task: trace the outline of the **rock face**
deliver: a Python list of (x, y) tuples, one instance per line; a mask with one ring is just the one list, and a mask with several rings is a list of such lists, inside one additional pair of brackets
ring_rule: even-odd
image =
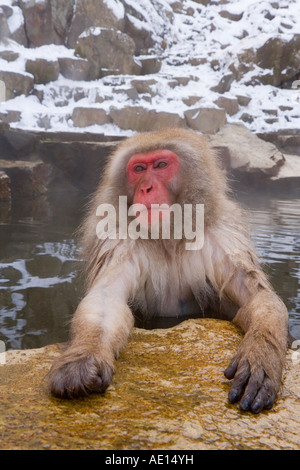
[(59, 70), (59, 65), (58, 61), (50, 61), (42, 58), (34, 60), (27, 60), (26, 65), (26, 72), (31, 73), (34, 77), (35, 83), (40, 84), (45, 84), (55, 80), (58, 78), (60, 69)]
[(1, 4), (0, 9), (0, 42), (8, 37), (9, 37), (10, 31), (7, 22), (7, 17), (3, 8)]
[(73, 112), (72, 117), (73, 122), (76, 127), (87, 127), (93, 125), (98, 124), (102, 125), (111, 122), (104, 109), (98, 108), (92, 108), (76, 107)]
[(34, 85), (34, 81), (32, 76), (28, 74), (24, 74), (10, 71), (0, 71), (0, 80), (4, 81), (6, 86), (6, 99), (8, 100), (20, 95), (24, 95), (27, 96), (33, 89)]
[(60, 68), (60, 71), (64, 77), (69, 79), (76, 80), (87, 80), (89, 76), (90, 65), (88, 61), (83, 59), (75, 58), (59, 58), (58, 60)]
[(4, 171), (0, 171), (0, 201), (2, 201), (9, 200), (11, 197), (10, 178), (9, 177)]
[(0, 160), (0, 170), (4, 171), (10, 178), (14, 196), (20, 196), (35, 197), (47, 192), (47, 187), (51, 178), (51, 167), (43, 162), (10, 161), (4, 160)]
[(215, 102), (215, 104), (221, 108), (225, 109), (226, 113), (230, 116), (231, 116), (237, 113), (239, 109), (239, 104), (237, 99), (228, 98), (223, 96), (220, 96)]
[(284, 165), (285, 161), (284, 155), (271, 143), (263, 141), (249, 131), (246, 127), (241, 124), (227, 124), (214, 135), (209, 136), (210, 143), (214, 146), (222, 146), (227, 147), (230, 155), (230, 167), (234, 170), (258, 176), (272, 177), (278, 174), (280, 167)]
[(135, 47), (134, 41), (127, 35), (113, 28), (107, 28), (91, 27), (83, 32), (79, 37), (76, 46), (76, 54), (83, 58), (87, 58), (91, 64), (90, 73), (90, 78), (95, 79), (106, 75), (117, 74), (140, 74), (141, 68), (133, 58)]
[[(215, 3), (208, 0), (195, 1), (139, 0), (38, 0), (0, 1), (0, 58), (0, 79), (6, 82), (8, 101), (22, 94), (28, 97), (28, 107), (19, 99), (10, 107), (5, 104), (5, 111), (21, 113), (3, 114), (0, 119), (16, 123), (13, 127), (40, 128), (54, 132), (76, 127), (71, 118), (76, 102), (82, 100), (81, 107), (97, 107), (97, 103), (104, 102), (107, 115), (115, 109), (135, 107), (156, 109), (157, 113), (178, 113), (180, 126), (184, 115), (186, 125), (199, 132), (212, 133), (228, 122), (243, 122), (253, 132), (272, 132), (288, 126), (292, 129), (299, 129), (299, 93), (292, 85), (300, 79), (300, 35), (294, 20), (300, 11), (296, 1), (286, 3), (282, 0), (264, 6), (257, 0), (255, 8), (252, 3), (242, 8), (225, 0), (219, 8), (211, 7)], [(99, 133), (116, 132), (125, 135), (126, 131), (151, 130), (155, 124), (147, 129), (137, 121), (137, 127), (121, 127), (111, 126), (99, 129)], [(131, 83), (139, 81), (139, 76), (149, 75), (157, 83), (148, 87), (146, 83), (138, 86), (150, 91), (131, 90)], [(44, 110), (39, 112), (30, 104), (35, 101), (32, 95), (38, 98)], [(63, 78), (83, 81), (82, 86), (73, 86)], [(218, 41), (221, 47), (214, 47)], [(203, 50), (203, 40), (207, 46)], [(266, 84), (269, 88), (262, 91)]]
[(68, 36), (68, 46), (74, 48), (78, 38), (83, 32), (85, 30), (91, 27), (99, 27), (114, 28), (119, 30), (123, 30), (124, 22), (124, 8), (121, 2), (116, 2), (118, 10), (118, 14), (108, 7), (108, 2), (101, 0), (96, 1), (92, 0), (77, 0), (75, 12)]
[(205, 133), (211, 133), (215, 131), (221, 127), (226, 124), (226, 113), (224, 109), (206, 108), (194, 108), (189, 110), (185, 112), (185, 116), (188, 124), (191, 129)]
[(162, 129), (168, 127), (185, 127), (186, 125), (185, 120), (176, 113), (165, 112), (163, 111), (150, 110), (137, 106), (127, 106), (121, 109), (116, 109), (112, 108), (110, 112), (110, 116), (115, 124), (117, 125), (122, 129), (131, 129), (140, 132), (152, 131)]
[(101, 173), (108, 157), (115, 149), (117, 142), (42, 142), (40, 148), (40, 158), (46, 163), (51, 166), (58, 182), (63, 181), (63, 185), (71, 183), (76, 189), (81, 188), (88, 188), (92, 192), (98, 184)]
[(52, 43), (60, 45), (61, 41), (54, 29), (52, 19), (51, 4), (49, 0), (20, 0), (20, 5), (23, 12), (28, 40), (31, 47), (36, 47)]
[(300, 34), (295, 34), (289, 41), (281, 39), (281, 37), (274, 37), (267, 39), (265, 43), (256, 49), (252, 48), (246, 49), (237, 55), (239, 63), (237, 66), (233, 64), (229, 67), (237, 80), (241, 80), (246, 72), (254, 71), (256, 64), (263, 69), (263, 73), (259, 73), (257, 77), (253, 77), (251, 81), (254, 85), (255, 81), (276, 86), (293, 79), (297, 75), (297, 71), (300, 67)]
[(1, 409), (1, 449), (96, 449), (109, 450), (166, 449), (207, 450), (211, 449), (242, 450), (295, 450), (299, 448), (300, 418), (300, 385), (299, 362), (295, 361), (295, 353), (288, 352), (283, 384), (273, 409), (255, 416), (240, 411), (237, 405), (229, 405), (227, 401), (229, 382), (224, 377), (223, 372), (239, 344), (241, 336), (233, 325), (225, 321), (202, 319), (188, 321), (167, 330), (148, 330), (135, 329), (127, 348), (118, 361), (112, 384), (104, 395), (95, 395), (76, 401), (65, 401), (49, 397), (44, 380), (52, 361), (59, 352), (58, 346), (26, 351), (9, 351), (0, 355)]

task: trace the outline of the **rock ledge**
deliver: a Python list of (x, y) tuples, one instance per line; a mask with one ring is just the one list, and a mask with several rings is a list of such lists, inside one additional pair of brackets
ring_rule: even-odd
[[(118, 361), (113, 383), (103, 396), (97, 395), (73, 402), (56, 399), (47, 394), (43, 379), (59, 349), (58, 345), (28, 351), (7, 351), (5, 364), (0, 366), (1, 398), (1, 449), (102, 449), (109, 450), (128, 449), (133, 450), (142, 449), (229, 449), (300, 449), (300, 362), (296, 363), (289, 351), (283, 385), (274, 409), (255, 416), (240, 411), (236, 405), (229, 405), (226, 398), (230, 383), (223, 377), (223, 372), (241, 339), (239, 331), (229, 322), (207, 319), (187, 321), (169, 329), (145, 330), (135, 329), (128, 347)], [(4, 353), (2, 353), (0, 364), (4, 362)]]

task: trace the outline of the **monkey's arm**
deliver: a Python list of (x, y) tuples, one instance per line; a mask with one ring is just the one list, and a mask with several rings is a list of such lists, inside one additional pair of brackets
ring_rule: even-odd
[(264, 409), (270, 409), (274, 402), (280, 385), (287, 344), (288, 324), (288, 313), (286, 307), (268, 284), (263, 273), (253, 265), (251, 270), (235, 269), (231, 278), (224, 289), (225, 293), (238, 304), (240, 308), (233, 321), (243, 330), (245, 336), (237, 353), (225, 371), (225, 376), (233, 381), (228, 397), (232, 404), (240, 399), (240, 409), (258, 413)]
[(63, 398), (74, 398), (87, 395), (92, 392), (104, 392), (111, 382), (114, 369), (114, 361), (120, 351), (126, 344), (134, 322), (132, 313), (127, 304), (133, 285), (131, 279), (136, 277), (133, 272), (134, 268), (129, 261), (123, 261), (112, 266), (108, 265), (103, 274), (98, 276), (90, 290), (80, 303), (74, 315), (72, 322), (72, 332), (70, 345), (62, 355), (53, 364), (48, 376), (49, 389), (53, 395)]

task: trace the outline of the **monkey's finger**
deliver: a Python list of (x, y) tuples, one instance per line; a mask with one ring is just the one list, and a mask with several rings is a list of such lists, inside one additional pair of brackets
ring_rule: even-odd
[(225, 377), (230, 380), (235, 376), (238, 366), (240, 359), (240, 357), (239, 356), (235, 356), (231, 361), (229, 365), (224, 372)]
[(244, 393), (241, 399), (239, 404), (240, 408), (244, 411), (248, 411), (250, 408), (254, 400), (257, 395), (263, 384), (264, 379), (265, 375), (262, 369), (259, 370), (252, 373), (250, 377)]
[(102, 365), (101, 370), (98, 374), (98, 376), (95, 384), (96, 386), (96, 388), (92, 390), (95, 392), (103, 393), (111, 383), (112, 379), (113, 372), (111, 367), (106, 364)]
[(275, 400), (276, 396), (276, 391), (272, 383), (268, 377), (266, 377), (263, 384), (261, 388), (257, 394), (250, 409), (252, 412), (256, 414), (260, 412), (264, 409), (270, 409), (272, 406)]
[(245, 360), (241, 363), (243, 364), (239, 363), (239, 366), (234, 378), (234, 380), (230, 390), (228, 394), (228, 398), (230, 403), (235, 403), (239, 398), (242, 392), (242, 391), (248, 380), (250, 375), (250, 366), (248, 360)]

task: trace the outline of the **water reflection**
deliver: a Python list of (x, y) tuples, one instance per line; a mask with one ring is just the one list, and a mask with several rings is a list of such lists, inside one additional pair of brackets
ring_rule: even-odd
[[(290, 314), (290, 330), (293, 336), (300, 339), (300, 188), (293, 191), (293, 194), (274, 195), (258, 194), (255, 199), (248, 194), (243, 194), (243, 201), (248, 210), (250, 226), (252, 230), (252, 236), (258, 252), (271, 281), (276, 291), (285, 302)], [(283, 198), (288, 196), (290, 199)]]
[[(0, 204), (0, 340), (4, 341), (7, 349), (14, 348), (33, 348), (60, 341), (65, 341), (68, 336), (68, 323), (82, 293), (81, 280), (78, 274), (79, 270), (78, 249), (74, 240), (74, 232), (81, 219), (86, 200), (83, 195), (68, 192), (38, 199), (34, 201), (20, 201), (10, 209), (6, 204)], [(295, 338), (300, 338), (300, 188), (288, 194), (250, 194), (251, 191), (239, 191), (239, 198), (249, 210), (249, 219), (254, 242), (272, 282), (278, 293), (284, 300), (290, 312), (290, 329)]]

